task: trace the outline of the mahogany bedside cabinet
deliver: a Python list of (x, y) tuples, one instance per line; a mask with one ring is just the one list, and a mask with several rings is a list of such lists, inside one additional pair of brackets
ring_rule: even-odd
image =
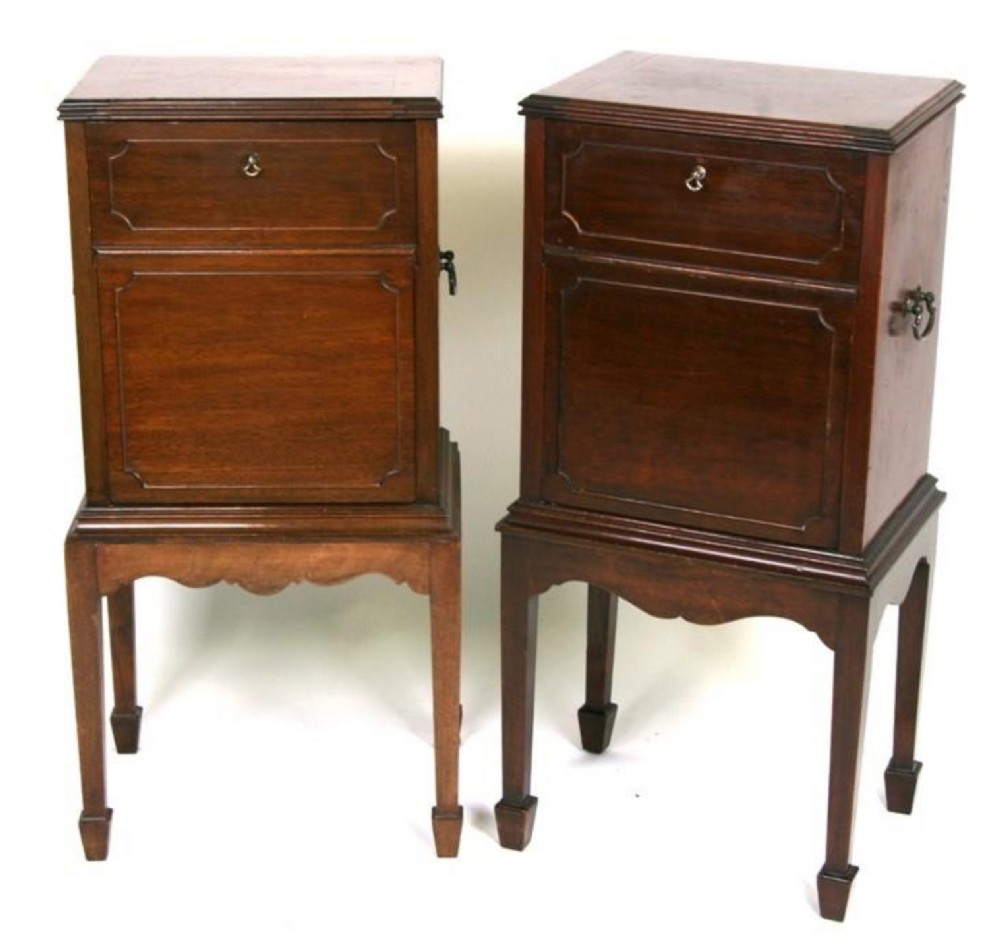
[(815, 633), (833, 653), (834, 671), (826, 859), (817, 877), (821, 914), (842, 920), (856, 868), (850, 861), (856, 778), (873, 637), (886, 604), (901, 602), (893, 749), (885, 780), (889, 810), (909, 813), (921, 764), (913, 758), (917, 703), (938, 509), (944, 497), (926, 471), (954, 110), (963, 88), (951, 81), (834, 72), (624, 53), (527, 98), (523, 392), (520, 496), (502, 522), (503, 796), (496, 809), (501, 845), (520, 850), (530, 841), (537, 800), (530, 793), (537, 596), (553, 585), (576, 579), (588, 584), (586, 690), (579, 717), (583, 748), (600, 753), (609, 743), (617, 709), (611, 691), (617, 598), (622, 596), (652, 615), (715, 624), (758, 614), (789, 618)]
[(102, 600), (106, 598), (114, 695), (111, 729), (120, 754), (137, 751), (142, 710), (136, 703), (133, 581), (145, 576), (163, 576), (193, 587), (226, 581), (266, 595), (295, 582), (334, 583), (365, 573), (381, 573), (430, 597), (433, 706), (437, 793), (432, 822), (438, 855), (457, 855), (463, 815), (457, 799), (460, 625), (460, 493), (458, 452), (438, 418), (438, 280), (442, 267), (454, 278), (451, 252), (438, 255), (436, 120), (441, 116), (441, 63), (435, 59), (170, 59), (113, 57), (99, 60), (59, 107), (66, 134), (87, 493), (65, 540), (69, 617), (83, 796), (80, 830), (88, 859), (106, 858), (112, 811), (106, 804), (102, 673)]

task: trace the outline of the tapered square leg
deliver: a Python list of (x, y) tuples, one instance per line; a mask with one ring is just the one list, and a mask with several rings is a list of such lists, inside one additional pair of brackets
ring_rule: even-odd
[(870, 600), (844, 597), (839, 604), (839, 620), (835, 648), (826, 859), (817, 879), (820, 913), (826, 919), (842, 921), (846, 912), (851, 886), (858, 869), (849, 862), (856, 802), (856, 790), (870, 670), (875, 621)]
[(65, 548), (68, 615), (83, 806), (79, 822), (80, 833), (86, 857), (90, 860), (104, 860), (107, 856), (111, 814), (106, 802), (106, 779), (104, 741), (103, 671), (103, 623), (94, 547), (88, 543), (68, 541)]
[(885, 785), (887, 808), (894, 813), (911, 814), (922, 763), (914, 759), (919, 698), (931, 582), (931, 566), (925, 558), (917, 566), (906, 596), (899, 608), (893, 754), (885, 773)]
[(460, 545), (456, 542), (431, 544), (430, 549), (430, 577), (433, 703), (435, 749), (436, 805), (432, 811), (432, 825), (438, 857), (454, 857), (458, 854), (463, 816), (463, 809), (458, 803), (458, 768), (461, 719), (460, 686), (461, 646)]
[(530, 841), (537, 801), (530, 793), (534, 696), (537, 643), (537, 596), (530, 594), (524, 551), (516, 539), (504, 536), (502, 543), (501, 578), (501, 652), (503, 795), (495, 809), (500, 844), (506, 848), (523, 849)]
[(138, 751), (142, 714), (142, 709), (137, 702), (134, 606), (133, 583), (125, 583), (108, 597), (109, 634), (114, 695), (115, 699), (110, 721), (116, 748), (119, 754), (133, 754)]
[(593, 753), (601, 753), (609, 746), (618, 708), (611, 700), (618, 600), (617, 596), (595, 585), (588, 585), (586, 681), (585, 704), (577, 711), (583, 749)]

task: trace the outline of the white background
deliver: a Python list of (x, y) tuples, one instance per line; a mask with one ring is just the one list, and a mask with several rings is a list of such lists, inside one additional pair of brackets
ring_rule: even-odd
[[(434, 939), (436, 943), (710, 944), (766, 938), (770, 944), (880, 943), (923, 935), (960, 944), (995, 943), (998, 618), (992, 607), (996, 417), (996, 94), (991, 31), (973, 10), (987, 4), (729, 2), (562, 4), (211, 2), (92, 2), (7, 7), (2, 42), (2, 278), (3, 610), (0, 644), (0, 944), (393, 944)], [(814, 636), (788, 623), (760, 619), (714, 629), (651, 620), (625, 605), (620, 619), (617, 740), (602, 758), (578, 750), (575, 717), (583, 682), (583, 586), (571, 584), (546, 594), (541, 609), (535, 783), (540, 802), (534, 842), (523, 854), (498, 848), (491, 813), (500, 788), (496, 521), (516, 493), (518, 449), (521, 177), (520, 97), (622, 49), (953, 77), (968, 84), (957, 125), (931, 466), (950, 495), (943, 517), (918, 754), (926, 763), (912, 818), (885, 812), (880, 776), (889, 755), (893, 613), (877, 644), (853, 860), (861, 866), (845, 926), (824, 922), (815, 913), (814, 876), (823, 859), (831, 655)], [(139, 583), (140, 683), (146, 715), (140, 755), (109, 758), (110, 801), (116, 810), (109, 862), (85, 864), (75, 826), (79, 803), (60, 545), (82, 487), (63, 147), (54, 107), (98, 55), (108, 54), (307, 55), (429, 53), (446, 60), (440, 167), (442, 245), (457, 250), (462, 293), (442, 301), (442, 419), (462, 444), (465, 500), (464, 833), (459, 860), (436, 861), (428, 826), (433, 787), (426, 600), (374, 576), (332, 589), (298, 587), (271, 598), (255, 598), (225, 586), (195, 592), (152, 579)]]

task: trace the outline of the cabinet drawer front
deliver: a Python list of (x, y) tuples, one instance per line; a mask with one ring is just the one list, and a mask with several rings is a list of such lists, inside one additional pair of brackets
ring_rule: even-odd
[(126, 257), (101, 266), (99, 273), (103, 347), (103, 365), (111, 495), (114, 502), (371, 501), (409, 501), (414, 497), (414, 405), (413, 268), (411, 260), (271, 257), (238, 267), (224, 257)]
[(402, 244), (415, 242), (414, 130), (411, 123), (275, 124), (99, 124), (90, 127), (88, 141), (95, 243), (100, 246), (323, 245)]
[(545, 394), (543, 499), (568, 505), (817, 546), (836, 542), (851, 312), (846, 301), (793, 291), (776, 292), (770, 300), (756, 287), (732, 280), (709, 283), (565, 262), (548, 270), (547, 370), (551, 379)]
[(546, 159), (549, 163), (545, 238), (550, 244), (727, 268), (744, 269), (850, 282), (857, 279), (863, 181), (863, 157), (829, 151), (595, 126), (556, 123), (549, 129)]

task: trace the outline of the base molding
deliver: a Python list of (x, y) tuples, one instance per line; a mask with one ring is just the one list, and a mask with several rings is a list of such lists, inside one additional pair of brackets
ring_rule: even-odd
[(436, 500), (407, 503), (359, 504), (344, 503), (262, 504), (150, 504), (118, 505), (82, 503), (74, 519), (68, 538), (122, 542), (150, 540), (220, 542), (279, 540), (283, 542), (336, 541), (362, 537), (373, 540), (403, 536), (424, 537), (454, 533), (460, 529), (459, 451), (446, 429), (441, 429), (439, 439), (440, 496)]
[(521, 535), (542, 539), (548, 533), (568, 543), (610, 542), (633, 550), (676, 556), (733, 567), (765, 571), (841, 592), (852, 588), (860, 595), (866, 595), (882, 578), (902, 552), (943, 503), (947, 495), (938, 489), (936, 477), (924, 475), (863, 550), (856, 553), (746, 537), (525, 500), (516, 501), (496, 528), (505, 535)]

